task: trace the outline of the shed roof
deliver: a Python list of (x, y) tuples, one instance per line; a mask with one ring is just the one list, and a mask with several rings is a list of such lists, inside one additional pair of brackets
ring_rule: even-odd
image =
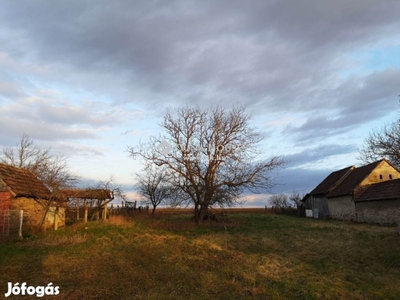
[(373, 171), (381, 162), (386, 160), (382, 159), (382, 160), (377, 161), (361, 167), (353, 169), (350, 174), (346, 178), (346, 180), (344, 180), (334, 189), (326, 197), (333, 197), (347, 195), (351, 195), (354, 189)]
[(0, 163), (0, 177), (4, 182), (9, 190), (12, 192), (15, 197), (20, 197), (24, 196), (26, 197), (49, 198), (51, 194), (49, 190), (33, 173), (28, 170), (21, 168), (16, 167), (6, 164)]
[(65, 197), (69, 198), (86, 199), (97, 199), (102, 200), (107, 199), (111, 199), (112, 197), (110, 190), (104, 189), (68, 189), (70, 190), (65, 190), (61, 191), (61, 194)]
[(332, 189), (340, 183), (355, 167), (351, 166), (346, 168), (333, 172), (329, 175), (315, 188), (310, 192), (310, 195), (325, 194), (329, 193)]
[(357, 198), (354, 199), (355, 202), (372, 201), (383, 200), (387, 200), (400, 199), (400, 179), (394, 179), (396, 180), (391, 180), (377, 183), (368, 185), (360, 194)]

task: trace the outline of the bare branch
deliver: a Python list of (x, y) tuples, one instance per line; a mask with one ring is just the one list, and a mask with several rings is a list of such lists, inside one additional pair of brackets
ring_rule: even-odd
[(132, 158), (140, 157), (148, 163), (161, 167), (165, 170), (169, 183), (181, 191), (183, 195), (190, 198), (195, 208), (196, 221), (198, 222), (206, 212), (209, 206), (216, 204), (221, 206), (234, 204), (239, 198), (244, 189), (271, 188), (274, 184), (274, 178), (270, 173), (276, 168), (284, 165), (284, 160), (279, 157), (273, 157), (264, 161), (255, 161), (259, 153), (257, 146), (260, 139), (253, 128), (249, 126), (250, 116), (246, 114), (243, 107), (238, 107), (228, 110), (218, 107), (203, 111), (198, 107), (194, 108), (184, 107), (176, 110), (175, 115), (167, 112), (162, 123), (162, 127), (166, 131), (166, 136), (152, 137), (149, 145), (140, 145), (138, 149), (128, 147), (128, 152)]
[(375, 130), (371, 131), (368, 137), (364, 142), (363, 148), (360, 151), (360, 155), (359, 157), (363, 162), (368, 163), (384, 158), (385, 158), (393, 164), (398, 167), (400, 167), (400, 118), (390, 124), (385, 126), (379, 131)]

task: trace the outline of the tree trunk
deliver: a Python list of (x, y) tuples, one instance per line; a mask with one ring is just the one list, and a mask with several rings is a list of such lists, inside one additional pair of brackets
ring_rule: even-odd
[(200, 220), (203, 221), (205, 216), (206, 216), (208, 208), (207, 206), (202, 205), (200, 208)]
[(200, 209), (198, 204), (195, 204), (195, 209), (194, 216), (196, 224), (199, 224), (200, 220)]
[(202, 221), (204, 220), (204, 216), (207, 214), (208, 206), (197, 204), (199, 205), (195, 205), (195, 220), (196, 224), (199, 224), (201, 220)]
[(46, 200), (45, 204), (43, 204), (43, 213), (41, 217), (41, 219), (39, 223), (38, 228), (41, 232), (42, 231), (44, 230), (44, 225), (46, 218), (51, 206), (52, 202), (51, 200)]
[(153, 205), (152, 214), (154, 214), (156, 209), (156, 206)]

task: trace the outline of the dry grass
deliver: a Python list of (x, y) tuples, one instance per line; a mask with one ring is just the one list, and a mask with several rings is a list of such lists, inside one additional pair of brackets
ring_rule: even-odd
[(113, 215), (109, 219), (108, 218), (106, 222), (111, 225), (120, 226), (131, 226), (133, 222), (132, 218), (128, 218), (127, 216), (123, 215)]
[[(264, 209), (266, 208), (214, 208), (213, 211), (218, 212), (226, 212), (231, 214), (234, 213), (265, 213), (265, 212), (269, 213), (273, 212), (271, 208)], [(169, 214), (167, 215), (176, 214), (191, 214), (193, 210), (194, 209), (188, 208), (180, 208), (178, 207), (174, 208), (166, 207), (168, 208), (160, 207), (162, 208), (157, 208), (156, 213), (157, 214)]]
[(263, 213), (231, 211), (223, 222), (208, 222), (195, 226), (186, 211), (169, 213), (162, 211), (153, 216), (147, 215), (133, 216), (133, 220), (120, 217), (115, 217), (108, 221), (74, 225), (62, 231), (47, 234), (19, 242), (0, 244), (0, 293), (4, 293), (8, 282), (26, 282), (30, 285), (45, 285), (50, 282), (60, 287), (60, 299), (292, 299), (400, 299), (400, 239), (396, 228), (272, 215)]

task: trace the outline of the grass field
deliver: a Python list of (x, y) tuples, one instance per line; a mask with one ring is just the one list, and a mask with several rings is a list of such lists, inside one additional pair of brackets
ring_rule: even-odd
[[(49, 298), (60, 299), (400, 299), (400, 237), (396, 227), (386, 227), (267, 214), (255, 211), (229, 211), (225, 220), (195, 226), (189, 215), (184, 213), (161, 212), (152, 217), (139, 214), (128, 220), (116, 216), (107, 222), (93, 222), (86, 225), (76, 224), (59, 231), (31, 237), (20, 241), (0, 244), (0, 299), (7, 291), (7, 282), (26, 282), (31, 286), (45, 286), (51, 282), (60, 288), (60, 294)], [(17, 295), (9, 299), (19, 299)], [(20, 296), (21, 300), (30, 296)]]

